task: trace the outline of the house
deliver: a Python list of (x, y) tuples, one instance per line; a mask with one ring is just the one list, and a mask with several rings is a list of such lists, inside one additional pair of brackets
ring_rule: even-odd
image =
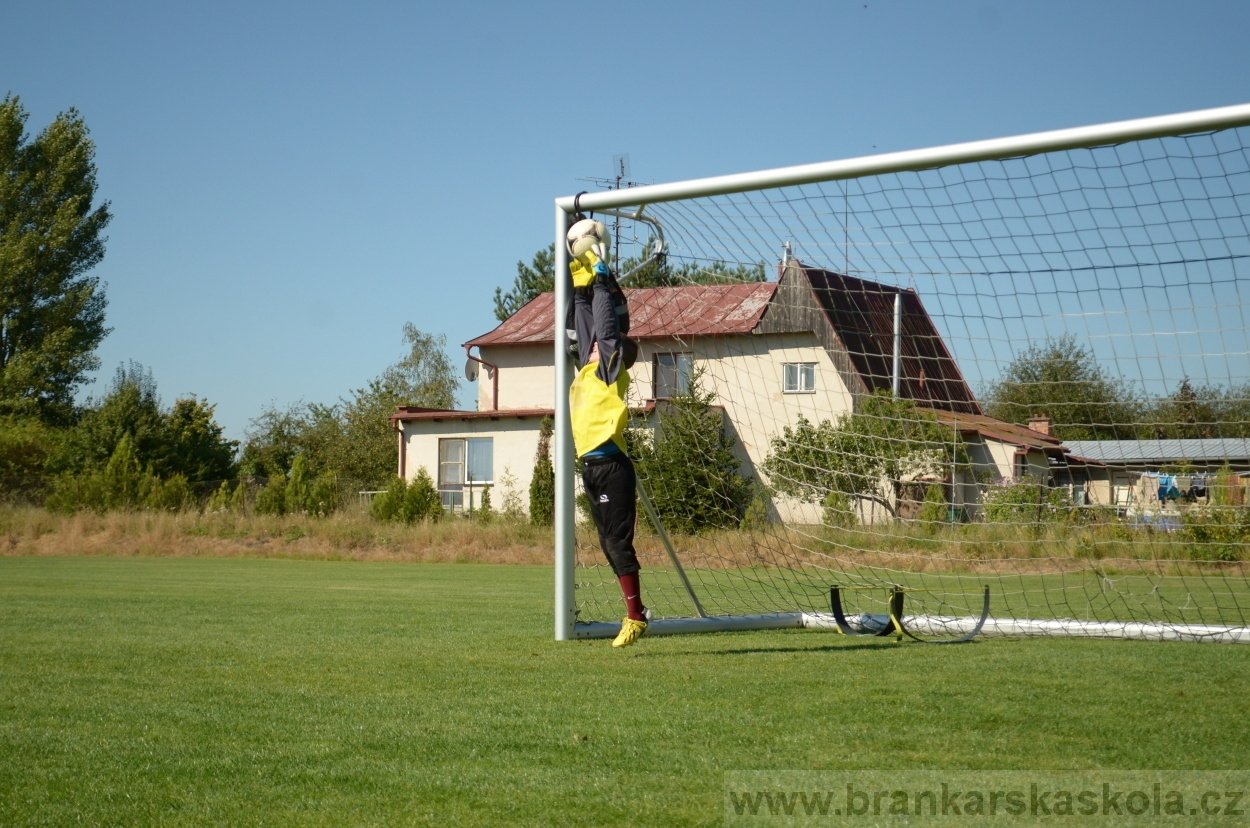
[[(638, 342), (640, 354), (632, 375), (629, 405), (643, 412), (654, 411), (656, 402), (686, 391), (695, 375), (721, 408), (745, 476), (754, 476), (780, 430), (803, 417), (815, 423), (855, 409), (864, 396), (893, 388), (896, 333), (900, 352), (899, 394), (929, 411), (966, 441), (977, 476), (1011, 477), (1026, 468), (1047, 469), (1066, 451), (1058, 440), (1040, 431), (985, 416), (916, 292), (789, 261), (775, 282), (626, 289), (631, 315), (630, 336)], [(423, 466), (435, 478), (447, 509), (469, 508), (480, 501), (480, 487), (492, 485), (495, 508), (508, 499), (526, 505), (542, 419), (554, 413), (553, 293), (534, 298), (497, 328), (464, 344), (471, 362), (482, 365), (476, 411), (402, 408), (392, 418), (400, 435), (399, 472), (410, 479)], [(780, 499), (776, 516), (786, 521), (819, 522), (821, 507)], [(975, 509), (976, 491), (973, 479), (955, 480), (954, 505)], [(894, 330), (896, 301), (901, 312), (899, 331)]]
[[(1108, 498), (1102, 502), (1114, 505), (1123, 512), (1139, 511), (1151, 504), (1158, 506), (1159, 475), (1184, 470), (1183, 486), (1170, 485), (1182, 495), (1190, 490), (1191, 475), (1198, 475), (1204, 482), (1200, 488), (1206, 497), (1207, 481), (1226, 466), (1234, 473), (1250, 472), (1250, 438), (1194, 438), (1190, 439), (1168, 439), (1069, 441), (1067, 445), (1073, 456), (1084, 458), (1096, 464), (1087, 476), (1092, 485), (1107, 490)], [(1170, 488), (1165, 479), (1164, 490)]]

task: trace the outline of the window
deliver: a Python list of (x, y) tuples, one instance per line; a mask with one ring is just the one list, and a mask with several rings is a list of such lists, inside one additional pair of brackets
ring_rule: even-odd
[(689, 393), (693, 362), (691, 353), (660, 353), (655, 355), (653, 365), (654, 387), (653, 399), (665, 399)]
[(493, 438), (450, 438), (439, 440), (439, 460), (438, 487), (444, 508), (450, 511), (464, 510), (466, 490), (469, 495), (469, 505), (471, 509), (475, 502), (474, 491), (480, 492), (482, 486), (493, 483)]
[(783, 368), (783, 393), (815, 393), (815, 363), (784, 363)]

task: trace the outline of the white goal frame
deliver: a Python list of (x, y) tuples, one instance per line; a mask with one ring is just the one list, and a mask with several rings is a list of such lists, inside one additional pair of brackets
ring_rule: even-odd
[[(920, 171), (952, 164), (1006, 159), (1046, 152), (1097, 147), (1117, 143), (1250, 125), (1250, 103), (1232, 106), (1162, 116), (812, 164), (556, 198), (554, 208), (555, 227), (554, 380), (555, 563), (554, 628), (555, 640), (612, 637), (620, 627), (614, 623), (577, 623), (575, 613), (575, 526), (574, 457), (567, 391), (574, 375), (564, 342), (565, 310), (571, 294), (565, 239), (568, 217), (578, 209), (597, 212), (625, 210), (640, 219), (649, 204), (908, 171)], [(1124, 638), (1250, 641), (1250, 633), (1241, 628), (1178, 629), (1177, 625), (1124, 623), (1010, 621), (989, 619), (983, 631), (1005, 635), (1060, 634)], [(831, 615), (795, 612), (758, 615), (733, 615), (655, 620), (647, 633), (651, 634), (810, 627), (836, 630)], [(881, 621), (865, 615), (858, 623), (868, 628)], [(1046, 623), (1046, 630), (1027, 628), (1029, 623)], [(924, 625), (924, 618), (908, 619), (909, 624)]]

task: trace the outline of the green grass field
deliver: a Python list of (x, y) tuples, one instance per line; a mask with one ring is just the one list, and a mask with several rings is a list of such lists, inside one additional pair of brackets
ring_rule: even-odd
[(550, 570), (537, 567), (190, 558), (0, 557), (0, 825), (518, 824), (625, 825), (720, 824), (724, 771), (738, 769), (1220, 769), (1250, 767), (1250, 651), (1237, 645), (1045, 640), (986, 640), (956, 648), (857, 640), (806, 630), (645, 639), (629, 651), (613, 651), (607, 641), (558, 643), (551, 640)]

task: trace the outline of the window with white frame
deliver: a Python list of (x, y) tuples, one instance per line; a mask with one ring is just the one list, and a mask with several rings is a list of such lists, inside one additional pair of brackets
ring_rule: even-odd
[(480, 492), (484, 486), (493, 484), (493, 438), (444, 438), (439, 440), (439, 462), (438, 487), (444, 508), (450, 511), (460, 511), (468, 506), (471, 510), (480, 500)]
[(803, 363), (784, 363), (783, 368), (783, 393), (815, 393), (815, 362), (805, 362)]
[(653, 360), (654, 399), (667, 399), (689, 393), (693, 364), (692, 353), (656, 353)]

